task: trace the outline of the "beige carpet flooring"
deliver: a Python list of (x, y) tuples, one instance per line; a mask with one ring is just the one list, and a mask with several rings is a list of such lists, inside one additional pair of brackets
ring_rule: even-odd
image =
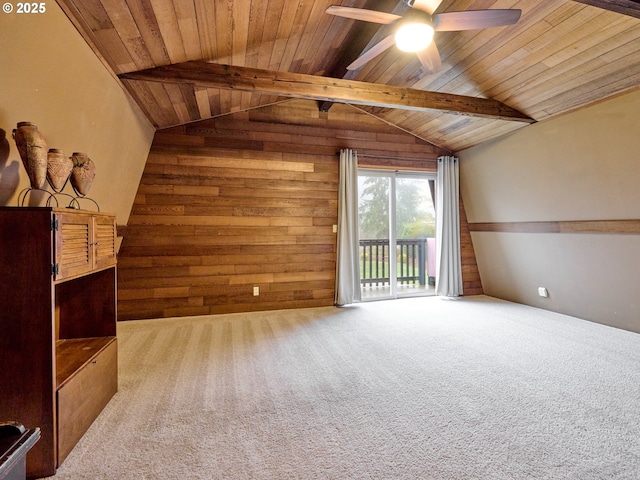
[(119, 391), (60, 468), (55, 480), (104, 479), (549, 479), (640, 479), (640, 335), (481, 296), (450, 300), (435, 297), (360, 304), (345, 308), (322, 308), (119, 323)]

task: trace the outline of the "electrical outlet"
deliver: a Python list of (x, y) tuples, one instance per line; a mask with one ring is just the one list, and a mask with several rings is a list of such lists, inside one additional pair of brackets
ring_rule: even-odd
[(338, 229), (338, 225), (334, 224), (332, 227), (332, 231), (333, 233), (337, 233)]
[(258, 286), (254, 286), (253, 289), (253, 296), (259, 296), (260, 294), (260, 287)]
[(540, 297), (548, 298), (548, 292), (546, 288), (544, 287), (539, 287), (538, 289), (538, 293)]

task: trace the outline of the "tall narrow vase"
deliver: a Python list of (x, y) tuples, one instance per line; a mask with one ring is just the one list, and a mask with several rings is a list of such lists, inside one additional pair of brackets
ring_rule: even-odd
[(95, 175), (95, 165), (86, 153), (74, 152), (71, 158), (74, 164), (71, 175), (71, 183), (76, 193), (80, 196), (85, 196), (88, 192), (93, 182)]
[(13, 136), (22, 161), (29, 177), (32, 188), (38, 189), (42, 189), (46, 181), (47, 175), (47, 147), (45, 139), (40, 133), (34, 123), (28, 122), (19, 122), (16, 129), (13, 130)]

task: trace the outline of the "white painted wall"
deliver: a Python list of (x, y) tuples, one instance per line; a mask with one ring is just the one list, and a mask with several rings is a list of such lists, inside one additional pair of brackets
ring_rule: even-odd
[[(640, 219), (640, 89), (560, 117), (535, 124), (485, 144), (458, 153), (461, 159), (461, 189), (469, 222), (523, 222), (532, 221)], [(560, 234), (476, 232), (472, 235), (485, 294), (569, 314), (601, 323), (640, 332), (640, 235), (603, 234)], [(545, 299), (537, 295), (538, 285), (547, 287), (551, 296)]]

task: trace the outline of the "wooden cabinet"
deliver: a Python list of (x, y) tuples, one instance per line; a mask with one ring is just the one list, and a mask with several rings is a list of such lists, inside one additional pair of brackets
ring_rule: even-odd
[(56, 213), (53, 226), (54, 232), (54, 243), (55, 261), (53, 267), (54, 279), (58, 280), (83, 274), (116, 264), (115, 249), (115, 224), (112, 217), (66, 210)]
[(0, 207), (0, 392), (0, 418), (18, 420), (29, 428), (40, 427), (41, 439), (27, 455), (27, 473), (29, 477), (51, 476), (117, 390), (116, 287), (115, 216), (110, 214), (59, 208), (39, 207)]

